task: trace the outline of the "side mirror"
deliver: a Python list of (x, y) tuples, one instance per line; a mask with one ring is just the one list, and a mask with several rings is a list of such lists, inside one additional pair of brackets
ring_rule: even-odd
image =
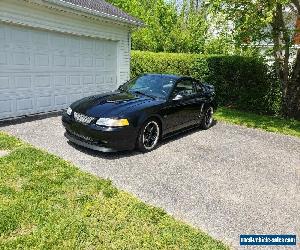
[(178, 94), (171, 100), (175, 101), (180, 100), (184, 97), (182, 95)]

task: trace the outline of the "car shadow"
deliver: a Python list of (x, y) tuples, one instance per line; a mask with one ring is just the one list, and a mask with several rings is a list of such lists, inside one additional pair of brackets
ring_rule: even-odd
[(68, 144), (74, 148), (82, 153), (87, 154), (94, 157), (100, 157), (109, 160), (114, 160), (122, 158), (130, 157), (136, 155), (137, 155), (142, 153), (135, 150), (131, 151), (125, 151), (107, 152), (101, 152), (83, 147), (76, 144), (72, 142), (68, 141)]
[[(186, 137), (197, 132), (201, 132), (200, 131), (204, 132), (206, 130), (204, 130), (199, 127), (192, 127), (187, 129), (181, 130), (171, 135), (166, 138), (163, 139), (160, 143), (157, 148), (158, 148), (163, 145), (170, 143), (170, 142), (178, 140)], [(213, 122), (210, 128), (210, 129), (216, 125), (218, 124), (217, 120), (213, 120)]]
[[(101, 152), (86, 148), (83, 147), (75, 144), (69, 141), (68, 140), (68, 144), (77, 150), (85, 154), (87, 154), (94, 157), (100, 157), (104, 159), (110, 160), (114, 160), (124, 158), (131, 157), (133, 156), (147, 154), (136, 150), (130, 151), (105, 152)], [(155, 150), (162, 146), (167, 144), (173, 141), (179, 140), (192, 134), (197, 132), (204, 131), (202, 132), (206, 131), (198, 127), (191, 127), (193, 128), (186, 129), (182, 131), (177, 132), (163, 139), (159, 144)], [(213, 127), (219, 123), (215, 120), (214, 120), (211, 127)]]

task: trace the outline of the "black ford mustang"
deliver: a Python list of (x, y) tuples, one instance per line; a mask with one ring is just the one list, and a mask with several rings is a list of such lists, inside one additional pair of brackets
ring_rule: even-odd
[(199, 126), (203, 129), (208, 129), (211, 125), (213, 120), (212, 115), (216, 108), (214, 87), (210, 85), (201, 83), (190, 77), (184, 77), (173, 75), (151, 74), (144, 74), (120, 86), (116, 91), (108, 93), (87, 97), (73, 103), (62, 116), (62, 121), (66, 131), (65, 136), (72, 142), (87, 148), (104, 152), (126, 150), (131, 150), (137, 147), (140, 150), (144, 152), (154, 149), (157, 145), (159, 140), (175, 132), (180, 131), (195, 126)]

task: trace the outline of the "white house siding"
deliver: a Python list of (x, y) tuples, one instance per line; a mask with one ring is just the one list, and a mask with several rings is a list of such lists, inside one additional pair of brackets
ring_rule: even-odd
[[(120, 84), (129, 79), (130, 69), (130, 40), (129, 27), (103, 20), (74, 11), (65, 10), (60, 7), (39, 5), (38, 1), (32, 2), (20, 0), (5, 0), (0, 2), (0, 119), (64, 109), (74, 100), (81, 97), (114, 89)], [(44, 39), (39, 42), (39, 38)]]

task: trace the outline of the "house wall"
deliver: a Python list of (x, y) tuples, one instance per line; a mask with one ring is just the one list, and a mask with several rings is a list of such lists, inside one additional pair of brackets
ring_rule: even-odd
[(115, 41), (118, 43), (117, 50), (118, 59), (117, 68), (117, 85), (118, 85), (128, 80), (130, 76), (130, 27), (128, 26), (106, 20), (76, 11), (67, 9), (61, 6), (56, 6), (52, 4), (47, 4), (43, 1), (39, 0), (2, 0), (0, 3), (0, 21), (10, 23), (32, 27), (47, 30), (88, 37), (105, 39)]

